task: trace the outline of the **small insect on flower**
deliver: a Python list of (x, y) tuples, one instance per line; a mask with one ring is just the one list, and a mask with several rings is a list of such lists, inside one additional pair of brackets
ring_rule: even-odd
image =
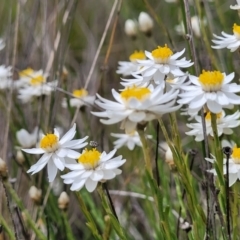
[(89, 137), (87, 136), (81, 139), (76, 140), (72, 140), (76, 133), (76, 124), (74, 124), (72, 128), (60, 139), (58, 130), (55, 128), (53, 134), (47, 134), (43, 136), (40, 142), (40, 148), (22, 149), (24, 151), (31, 154), (43, 154), (37, 163), (31, 166), (31, 168), (26, 172), (34, 174), (40, 171), (47, 165), (48, 172), (49, 182), (52, 182), (55, 178), (57, 174), (57, 170), (64, 170), (66, 163), (70, 163), (75, 162), (74, 158), (75, 159), (79, 157), (80, 153), (74, 150), (76, 149), (80, 149), (86, 146), (88, 144), (84, 141)]

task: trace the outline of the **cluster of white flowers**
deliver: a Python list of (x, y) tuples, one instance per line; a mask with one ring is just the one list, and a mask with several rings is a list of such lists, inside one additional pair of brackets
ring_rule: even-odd
[[(25, 152), (32, 154), (43, 154), (36, 164), (35, 162), (27, 172), (34, 174), (42, 170), (47, 164), (47, 167), (49, 182), (53, 182), (57, 174), (58, 168), (61, 172), (66, 167), (72, 171), (62, 176), (65, 184), (72, 184), (71, 190), (80, 190), (85, 185), (88, 191), (91, 192), (95, 189), (99, 181), (105, 181), (113, 178), (117, 175), (121, 173), (121, 169), (117, 169), (127, 161), (120, 156), (113, 158), (114, 154), (116, 153), (116, 149), (107, 154), (106, 152), (100, 152), (95, 148), (90, 150), (86, 149), (80, 153), (76, 150), (84, 148), (89, 143), (85, 142), (88, 136), (81, 139), (73, 140), (76, 133), (76, 123), (70, 130), (60, 138), (59, 131), (55, 128), (53, 133), (46, 134), (41, 137), (39, 147), (28, 149), (21, 149)], [(35, 143), (36, 138), (35, 129), (33, 138), (26, 143), (21, 141), (23, 145), (27, 146), (36, 144)], [(18, 138), (21, 139), (20, 136), (26, 134), (22, 129), (18, 134)]]

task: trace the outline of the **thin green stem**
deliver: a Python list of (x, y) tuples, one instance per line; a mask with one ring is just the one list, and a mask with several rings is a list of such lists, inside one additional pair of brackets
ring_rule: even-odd
[(139, 127), (138, 128), (137, 130), (142, 144), (142, 146), (144, 157), (146, 168), (149, 173), (151, 176), (152, 178), (153, 176), (151, 161), (149, 145), (145, 136), (144, 129), (143, 129)]

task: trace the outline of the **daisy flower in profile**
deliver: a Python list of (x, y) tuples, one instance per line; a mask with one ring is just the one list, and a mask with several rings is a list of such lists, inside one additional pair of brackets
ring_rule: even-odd
[(139, 74), (141, 74), (144, 79), (144, 82), (149, 82), (147, 81), (153, 80), (158, 85), (162, 83), (164, 83), (165, 76), (169, 74), (171, 74), (176, 77), (185, 75), (186, 74), (179, 69), (182, 68), (186, 68), (192, 66), (193, 64), (189, 59), (189, 61), (184, 58), (177, 60), (184, 52), (186, 50), (184, 49), (180, 52), (173, 54), (172, 50), (166, 45), (163, 47), (158, 46), (158, 48), (153, 50), (151, 53), (147, 51), (145, 51), (145, 55), (146, 55), (148, 59), (146, 60), (138, 60), (139, 70), (134, 73)]
[(142, 60), (146, 59), (146, 57), (143, 51), (136, 51), (128, 57), (130, 61), (119, 61), (118, 64), (119, 64), (118, 69), (116, 72), (118, 74), (122, 74), (123, 76), (127, 76), (131, 75), (131, 73), (138, 70), (138, 67), (137, 60)]
[(171, 90), (165, 93), (161, 86), (154, 88), (151, 84), (149, 87), (138, 87), (134, 86), (127, 88), (120, 93), (116, 92), (113, 88), (112, 91), (113, 97), (115, 98), (116, 102), (105, 99), (98, 95), (98, 100), (94, 101), (97, 105), (105, 110), (104, 112), (93, 112), (91, 113), (99, 117), (108, 118), (107, 120), (103, 119), (99, 120), (103, 123), (108, 125), (116, 123), (121, 121), (121, 129), (125, 129), (126, 133), (131, 133), (136, 130), (137, 124), (144, 124), (147, 122), (160, 117), (164, 114), (178, 110), (182, 106), (175, 106), (176, 98), (179, 91), (171, 89)]
[[(223, 111), (217, 114), (217, 122), (218, 136), (220, 136), (223, 134), (229, 135), (233, 133), (232, 127), (233, 128), (234, 128), (240, 125), (240, 123), (239, 119), (240, 115), (239, 111), (238, 111), (231, 115), (226, 116), (224, 111)], [(186, 125), (192, 130), (188, 132), (185, 133), (190, 136), (195, 136), (195, 141), (203, 141), (204, 139), (203, 131), (202, 122), (201, 116), (196, 116), (195, 119), (198, 123), (191, 123)], [(207, 112), (205, 119), (206, 125), (206, 135), (209, 135), (213, 136), (213, 131), (211, 125), (211, 113)]]
[[(111, 137), (112, 136), (118, 139), (117, 140), (113, 142), (114, 146), (114, 148), (118, 149), (124, 146), (127, 146), (129, 150), (133, 150), (135, 147), (135, 145), (141, 147), (142, 145), (138, 132), (134, 131), (134, 132), (127, 134), (123, 134), (111, 133)], [(148, 138), (152, 138), (152, 136), (151, 135), (147, 135)]]
[(21, 147), (28, 148), (35, 146), (36, 146), (38, 138), (38, 129), (39, 128), (35, 127), (32, 133), (30, 133), (26, 130), (24, 129), (20, 129), (20, 130), (16, 132), (16, 137), (18, 141), (21, 146)]
[(231, 52), (233, 52), (237, 50), (239, 48), (240, 44), (240, 25), (237, 25), (236, 22), (233, 26), (233, 35), (228, 34), (224, 32), (221, 32), (223, 36), (218, 36), (214, 34), (212, 35), (217, 39), (211, 41), (217, 45), (213, 46), (212, 47), (212, 48), (217, 49), (221, 49), (225, 48), (230, 49)]
[(178, 104), (188, 104), (188, 111), (189, 115), (193, 115), (197, 113), (202, 107), (206, 106), (208, 110), (216, 114), (221, 112), (223, 108), (228, 108), (232, 106), (232, 104), (240, 104), (240, 97), (234, 93), (240, 92), (240, 86), (235, 83), (230, 83), (233, 79), (235, 74), (233, 73), (227, 75), (218, 71), (204, 71), (203, 69), (202, 75), (201, 73), (198, 78), (192, 75), (189, 76), (192, 85), (186, 86), (182, 86), (181, 89), (186, 91), (178, 95), (182, 98), (178, 100)]
[[(71, 107), (79, 107), (86, 106), (90, 105), (90, 106), (94, 104), (95, 96), (91, 96), (89, 95), (87, 90), (83, 88), (81, 89), (77, 89), (72, 92), (72, 94), (74, 97), (69, 100), (69, 103)], [(67, 108), (67, 100), (65, 97), (62, 102), (62, 107)]]
[(76, 160), (72, 160), (79, 157), (80, 153), (74, 150), (76, 149), (80, 149), (86, 146), (88, 144), (84, 141), (89, 137), (87, 136), (81, 139), (76, 140), (72, 140), (76, 133), (76, 123), (60, 140), (59, 133), (55, 127), (53, 134), (47, 134), (42, 137), (40, 141), (40, 148), (25, 149), (21, 149), (25, 152), (32, 154), (43, 154), (36, 164), (32, 165), (30, 169), (26, 172), (34, 174), (40, 171), (47, 165), (48, 174), (49, 182), (52, 182), (55, 178), (57, 174), (57, 169), (64, 170), (66, 162), (73, 162)]
[(117, 168), (124, 164), (126, 160), (121, 158), (123, 156), (113, 157), (117, 149), (112, 150), (110, 153), (103, 152), (99, 152), (96, 148), (90, 149), (92, 150), (85, 149), (81, 154), (76, 163), (72, 164), (66, 164), (66, 167), (72, 170), (66, 174), (61, 176), (64, 180), (64, 184), (72, 184), (70, 190), (77, 191), (81, 189), (84, 185), (89, 192), (93, 192), (96, 188), (99, 181), (103, 182), (107, 180), (113, 179), (116, 175), (121, 174), (122, 171)]
[[(229, 170), (228, 168), (229, 174), (229, 186), (232, 186), (239, 178), (240, 180), (240, 148), (239, 148), (236, 146), (235, 145), (232, 149), (232, 153), (229, 159)], [(224, 160), (223, 170), (223, 174), (226, 175), (227, 170), (226, 163), (226, 157)], [(216, 162), (216, 160), (215, 156), (212, 155), (213, 158), (206, 158), (204, 159), (212, 163)], [(215, 169), (212, 169), (208, 171), (214, 174), (214, 176), (217, 176), (217, 173)]]
[(12, 67), (8, 66), (7, 68), (5, 65), (1, 65), (0, 68), (0, 89), (6, 89), (12, 87), (10, 86), (16, 82), (12, 81)]

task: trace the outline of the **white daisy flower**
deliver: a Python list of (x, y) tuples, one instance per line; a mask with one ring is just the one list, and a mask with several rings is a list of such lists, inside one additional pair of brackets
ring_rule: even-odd
[[(95, 100), (95, 96), (92, 96), (88, 95), (88, 91), (83, 88), (82, 89), (78, 89), (73, 91), (72, 93), (75, 97), (70, 99), (69, 102), (70, 106), (73, 107), (79, 107), (93, 105)], [(67, 100), (65, 97), (62, 102), (62, 107), (67, 108)]]
[(146, 57), (143, 51), (136, 51), (128, 57), (130, 61), (119, 61), (118, 64), (119, 64), (118, 69), (116, 72), (118, 74), (122, 74), (124, 76), (128, 76), (132, 74), (132, 72), (137, 71), (138, 69), (137, 59), (138, 60), (142, 60), (146, 59)]
[(21, 146), (21, 147), (25, 148), (29, 148), (35, 146), (36, 146), (38, 138), (38, 129), (39, 128), (35, 127), (32, 133), (30, 133), (26, 130), (24, 129), (20, 129), (20, 130), (16, 132), (16, 137), (18, 141)]
[(72, 164), (66, 164), (66, 167), (73, 171), (61, 176), (64, 180), (64, 184), (72, 184), (70, 190), (77, 191), (81, 189), (84, 185), (89, 192), (93, 192), (96, 188), (99, 181), (103, 182), (107, 180), (113, 179), (116, 175), (121, 174), (122, 171), (117, 168), (124, 164), (126, 160), (121, 158), (123, 156), (117, 156), (119, 157), (112, 158), (116, 152), (116, 149), (107, 154), (106, 152), (100, 152), (94, 148), (90, 150), (85, 149), (77, 160), (79, 162)]
[(32, 68), (28, 68), (19, 72), (19, 80), (15, 81), (17, 82), (17, 86), (20, 88), (27, 85), (27, 86), (32, 85), (37, 85), (45, 83), (48, 76), (48, 74), (43, 72), (43, 70), (34, 71)]
[(225, 48), (230, 49), (231, 52), (233, 52), (237, 50), (239, 48), (240, 44), (240, 25), (234, 24), (233, 27), (233, 35), (228, 34), (222, 31), (221, 34), (222, 32), (223, 38), (222, 36), (218, 36), (214, 34), (212, 35), (217, 39), (211, 41), (216, 44), (216, 46), (212, 46), (212, 48), (217, 49), (221, 49)]
[(235, 5), (230, 5), (230, 9), (235, 10), (240, 10), (240, 0), (236, 0), (237, 4)]
[(100, 121), (105, 124), (113, 124), (118, 122), (122, 122), (121, 127), (123, 129), (125, 129), (126, 133), (130, 133), (134, 131), (138, 123), (144, 123), (160, 117), (164, 114), (178, 110), (182, 106), (175, 106), (176, 98), (179, 92), (172, 89), (168, 92), (164, 93), (162, 88), (158, 85), (155, 89), (151, 84), (149, 87), (138, 87), (134, 86), (126, 89), (119, 93), (112, 89), (113, 96), (117, 102), (111, 101), (101, 97), (102, 96), (97, 95), (99, 100), (96, 100), (95, 103), (106, 111), (102, 112), (91, 112), (96, 116), (100, 117), (109, 118), (107, 120), (101, 119)]
[(228, 108), (232, 106), (232, 104), (240, 104), (240, 97), (234, 93), (240, 92), (240, 86), (235, 83), (230, 83), (234, 77), (234, 72), (226, 76), (226, 74), (219, 71), (203, 71), (198, 78), (192, 75), (189, 76), (190, 80), (193, 85), (183, 86), (180, 88), (186, 92), (178, 94), (182, 98), (177, 102), (180, 104), (188, 104), (188, 114), (192, 115), (196, 114), (202, 107), (206, 106), (208, 110), (216, 114), (222, 111), (222, 108)]
[[(141, 147), (142, 145), (138, 132), (134, 131), (134, 132), (127, 134), (121, 134), (111, 133), (111, 137), (112, 136), (119, 139), (113, 142), (114, 146), (114, 148), (118, 149), (124, 146), (127, 146), (129, 150), (133, 150), (135, 147), (135, 145)], [(151, 135), (147, 135), (147, 138), (152, 138), (152, 136)]]
[(143, 78), (143, 83), (151, 81), (149, 80), (154, 80), (154, 82), (158, 85), (166, 86), (164, 81), (165, 77), (169, 74), (171, 74), (175, 77), (182, 76), (186, 74), (179, 69), (182, 68), (186, 68), (192, 66), (193, 64), (190, 60), (188, 61), (184, 58), (177, 60), (184, 52), (186, 50), (184, 49), (180, 52), (173, 54), (172, 50), (165, 45), (164, 47), (159, 47), (151, 52), (145, 51), (145, 55), (150, 59), (146, 60), (138, 60), (139, 70), (134, 73), (139, 74), (141, 74)]
[(0, 68), (0, 89), (4, 89), (11, 88), (11, 86), (16, 82), (12, 80), (12, 67), (10, 66), (6, 67), (5, 65), (1, 65)]
[[(222, 113), (217, 114), (217, 122), (218, 136), (220, 136), (223, 134), (229, 135), (233, 133), (232, 127), (233, 128), (234, 128), (240, 125), (240, 123), (239, 119), (240, 115), (239, 111), (238, 111), (231, 115), (226, 116), (224, 111), (220, 112)], [(195, 119), (198, 123), (191, 123), (186, 125), (193, 130), (186, 132), (187, 135), (191, 136), (195, 136), (195, 141), (203, 141), (204, 139), (203, 129), (202, 124), (202, 120), (201, 116), (196, 116)], [(206, 125), (206, 135), (210, 135), (213, 136), (213, 132), (211, 124), (211, 113), (207, 112), (205, 119)]]
[(76, 133), (76, 124), (74, 124), (72, 128), (60, 139), (59, 137), (59, 133), (55, 127), (54, 134), (47, 134), (42, 136), (40, 143), (40, 148), (25, 149), (21, 149), (24, 151), (31, 154), (43, 154), (36, 164), (32, 165), (30, 169), (26, 172), (34, 174), (40, 171), (47, 165), (49, 182), (52, 182), (55, 178), (57, 174), (57, 169), (64, 170), (66, 162), (75, 162), (72, 159), (78, 158), (80, 154), (74, 149), (80, 149), (86, 146), (88, 144), (84, 141), (89, 137), (87, 136), (81, 139), (76, 140), (72, 140)]
[[(232, 153), (229, 160), (229, 169), (228, 167), (229, 175), (229, 187), (233, 185), (239, 178), (240, 180), (240, 148), (236, 148), (238, 147), (236, 146), (232, 148)], [(226, 159), (225, 157), (223, 164), (224, 162), (223, 169), (223, 174), (226, 175), (226, 169), (227, 171), (226, 163)], [(204, 158), (208, 161), (212, 163), (214, 163), (216, 160), (215, 156), (212, 155), (213, 159), (211, 158)], [(214, 176), (217, 176), (216, 170), (214, 169), (212, 169), (208, 171), (214, 174)]]

